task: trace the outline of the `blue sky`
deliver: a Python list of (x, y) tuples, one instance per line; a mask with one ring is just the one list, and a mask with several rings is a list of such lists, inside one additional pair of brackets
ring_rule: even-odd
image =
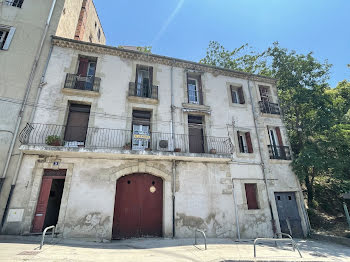
[(264, 50), (275, 41), (279, 41), (281, 46), (302, 53), (313, 51), (316, 57), (321, 60), (327, 59), (333, 66), (331, 73), (330, 86), (335, 87), (338, 82), (345, 79), (350, 79), (350, 71), (346, 65), (350, 63), (350, 23), (349, 19), (350, 5), (350, 0), (147, 0), (94, 0), (100, 18), (107, 38), (107, 44), (112, 46), (125, 45), (148, 46), (152, 45), (152, 53), (180, 58), (197, 62), (205, 56), (209, 41), (214, 40), (218, 41), (228, 49), (232, 49), (247, 43), (259, 51)]

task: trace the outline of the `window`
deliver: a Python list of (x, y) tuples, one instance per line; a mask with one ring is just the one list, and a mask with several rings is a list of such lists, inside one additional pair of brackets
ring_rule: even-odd
[(141, 97), (151, 97), (151, 93), (153, 69), (152, 67), (137, 65), (136, 72), (136, 84), (135, 95)]
[(90, 113), (90, 105), (70, 104), (69, 111), (65, 133), (65, 146), (72, 147), (76, 147), (85, 145), (85, 142), (88, 128), (88, 124)]
[(99, 27), (97, 34), (98, 39), (100, 42), (101, 32), (100, 28)]
[(261, 99), (261, 101), (265, 102), (269, 103), (267, 102), (271, 102), (270, 99), (270, 88), (267, 86), (259, 86), (259, 90)]
[(25, 0), (5, 0), (5, 3), (8, 5), (16, 7), (21, 8), (24, 1)]
[(252, 209), (259, 209), (257, 198), (257, 185), (252, 183), (247, 183), (246, 185), (245, 183), (245, 188), (247, 204), (249, 210)]
[(97, 23), (96, 20), (94, 26), (95, 24), (95, 29), (97, 27)]
[(232, 99), (232, 103), (237, 104), (245, 104), (245, 101), (243, 92), (243, 88), (241, 87), (230, 86)]
[(3, 26), (0, 25), (0, 50), (8, 50), (12, 39), (15, 31), (15, 27)]
[(95, 74), (96, 68), (96, 63), (97, 59), (95, 58), (80, 57), (79, 59), (79, 63), (77, 75), (77, 89), (88, 90), (92, 90), (93, 88)]
[(148, 148), (149, 148), (150, 142), (150, 126), (151, 112), (147, 111), (133, 110), (132, 117), (133, 117), (132, 124), (132, 150), (144, 150)]
[(201, 79), (200, 75), (188, 74), (187, 77), (187, 85), (188, 99), (188, 103), (199, 104), (203, 104), (202, 92), (201, 87)]
[(239, 148), (239, 152), (242, 153), (253, 153), (253, 149), (251, 139), (250, 133), (248, 132), (243, 132), (237, 131), (238, 142)]
[(270, 142), (271, 146), (276, 147), (283, 146), (282, 136), (281, 135), (280, 128), (278, 127), (268, 127), (268, 130)]

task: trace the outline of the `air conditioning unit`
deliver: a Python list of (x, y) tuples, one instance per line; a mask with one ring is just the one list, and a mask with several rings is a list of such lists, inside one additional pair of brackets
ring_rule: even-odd
[(172, 140), (159, 139), (157, 143), (157, 150), (160, 151), (173, 151), (174, 149), (173, 150), (173, 145)]

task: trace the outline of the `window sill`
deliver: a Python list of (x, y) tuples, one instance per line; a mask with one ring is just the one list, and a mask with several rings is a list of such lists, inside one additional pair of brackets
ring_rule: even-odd
[(278, 159), (269, 159), (269, 162), (272, 164), (289, 164), (293, 161), (292, 160)]
[(142, 104), (151, 104), (156, 105), (154, 104), (159, 104), (159, 100), (157, 99), (144, 97), (134, 96), (128, 96), (128, 100), (131, 102)]
[(245, 102), (244, 104), (232, 103), (231, 101), (230, 106), (231, 107), (242, 108), (246, 108), (247, 106), (247, 105)]
[(281, 114), (274, 114), (264, 113), (260, 112), (260, 114), (262, 117), (275, 118), (281, 118)]
[(237, 152), (236, 155), (238, 158), (255, 158), (255, 153), (245, 153)]
[(198, 112), (210, 114), (211, 112), (210, 106), (196, 104), (188, 103), (182, 103), (183, 111), (187, 111)]
[(63, 94), (75, 96), (93, 97), (97, 97), (100, 96), (100, 93), (95, 91), (85, 90), (74, 89), (68, 88), (63, 88), (62, 91)]

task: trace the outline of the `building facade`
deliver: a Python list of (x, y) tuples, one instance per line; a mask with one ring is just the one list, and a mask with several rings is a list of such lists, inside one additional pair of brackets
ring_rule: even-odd
[(2, 218), (8, 203), (9, 196), (12, 192), (22, 155), (18, 149), (20, 144), (17, 138), (19, 132), (32, 117), (33, 104), (41, 87), (45, 84), (42, 80), (42, 75), (45, 70), (51, 46), (51, 36), (55, 35), (97, 43), (105, 44), (105, 37), (92, 0), (0, 0), (0, 110), (0, 216), (1, 226), (4, 221)]
[(287, 133), (281, 117), (274, 79), (195, 63), (187, 61), (129, 50), (61, 38), (53, 37), (52, 42), (53, 48), (45, 79), (46, 84), (43, 88), (35, 108), (34, 119), (20, 132), (21, 150), (24, 154), (9, 210), (2, 232), (6, 234), (24, 234), (41, 231), (47, 226), (57, 224), (58, 233), (64, 237), (81, 237), (100, 240), (145, 236), (182, 237), (192, 237), (196, 228), (205, 230), (209, 237), (253, 238), (258, 237), (270, 237), (281, 232), (290, 233), (296, 237), (306, 236), (308, 229), (308, 221), (298, 180), (290, 168), (291, 156)]

